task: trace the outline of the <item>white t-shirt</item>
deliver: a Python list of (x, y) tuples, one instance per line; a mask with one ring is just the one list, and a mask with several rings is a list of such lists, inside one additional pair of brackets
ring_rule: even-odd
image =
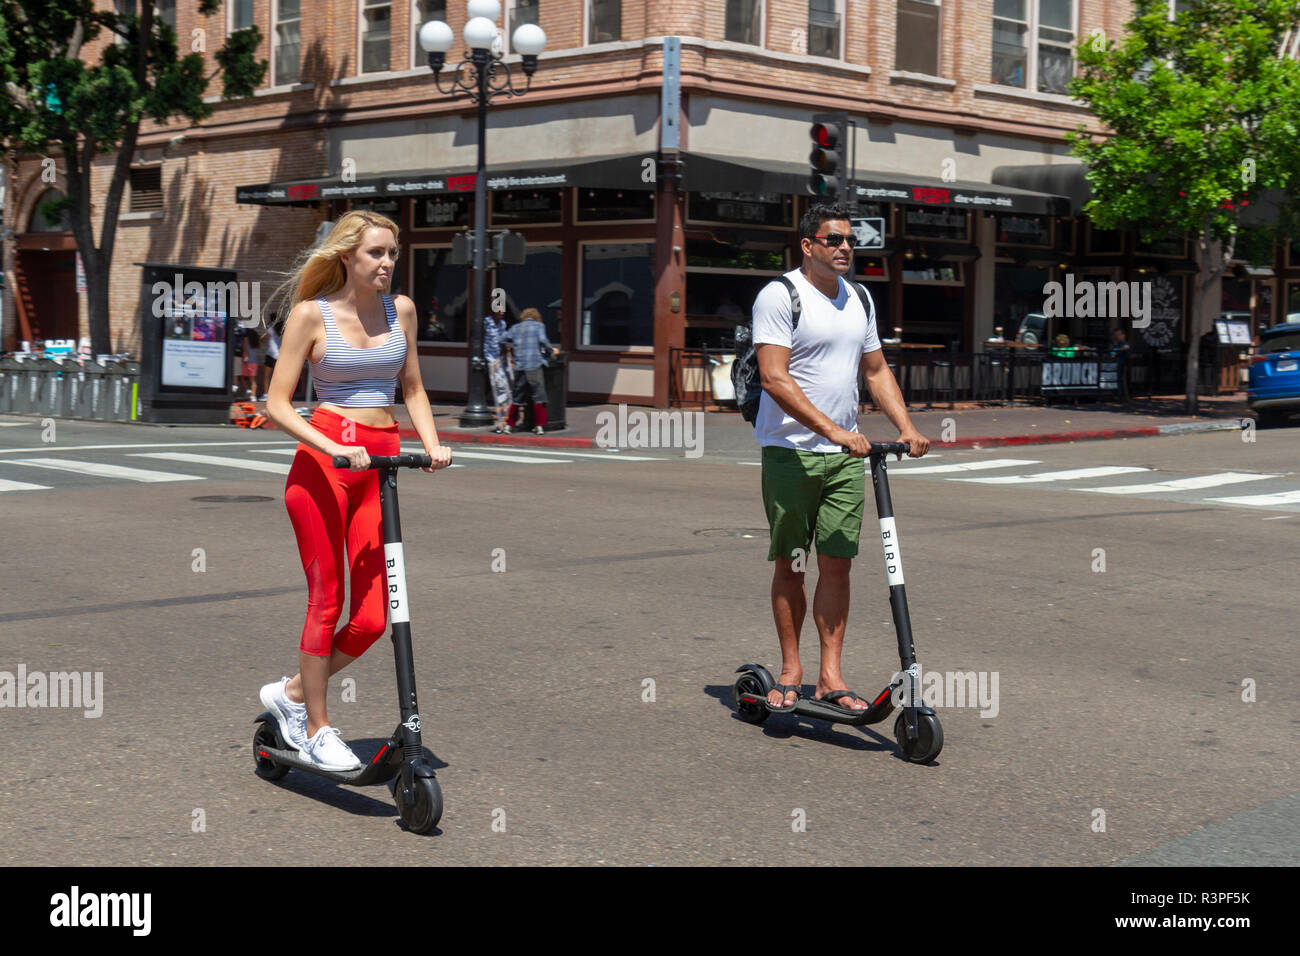
[[(839, 294), (832, 300), (819, 291), (796, 269), (786, 274), (800, 294), (801, 312), (798, 328), (793, 330), (790, 296), (782, 283), (773, 281), (761, 290), (753, 306), (753, 344), (770, 344), (790, 348), (789, 373), (811, 403), (841, 428), (857, 432), (859, 366), (863, 354), (880, 349), (874, 304), (868, 293), (869, 313), (844, 278), (839, 279)], [(816, 452), (838, 452), (842, 449), (789, 416), (765, 390), (761, 397), (754, 431), (760, 446), (778, 446)]]

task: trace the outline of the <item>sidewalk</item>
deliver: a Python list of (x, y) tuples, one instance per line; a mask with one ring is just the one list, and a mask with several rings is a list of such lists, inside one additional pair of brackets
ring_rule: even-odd
[[(922, 406), (908, 409), (914, 425), (938, 447), (985, 447), (1152, 436), (1237, 428), (1248, 417), (1244, 392), (1225, 396), (1200, 398), (1200, 415), (1191, 418), (1183, 412), (1184, 400), (1180, 395), (1135, 400), (1128, 408), (1115, 404), (988, 406), (960, 403), (952, 410), (944, 404), (928, 410)], [(463, 403), (434, 403), (435, 424), (441, 441), (543, 447), (593, 447), (603, 424), (608, 435), (613, 433), (609, 426), (619, 421), (619, 405), (577, 405), (566, 408), (567, 428), (540, 436), (529, 434), (494, 435), (488, 428), (462, 429), (457, 424)], [(701, 415), (708, 450), (746, 452), (755, 449), (752, 427), (734, 410), (713, 408), (701, 413), (698, 407), (673, 410)], [(885, 416), (873, 410), (859, 415), (859, 429), (873, 439), (890, 440), (896, 436)], [(398, 404), (394, 410), (402, 439), (418, 439), (404, 406)], [(631, 405), (624, 414), (639, 415), (653, 410)], [(315, 403), (295, 403), (296, 408), (313, 407)], [(262, 427), (275, 429), (269, 421)]]

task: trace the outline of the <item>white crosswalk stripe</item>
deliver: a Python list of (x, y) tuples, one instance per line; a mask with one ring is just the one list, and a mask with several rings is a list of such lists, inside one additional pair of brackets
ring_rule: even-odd
[(1280, 476), (1269, 474), (1253, 474), (1230, 472), (1143, 484), (1114, 486), (1100, 488), (1076, 489), (1096, 493), (1125, 495), (1149, 494), (1172, 491), (1197, 490), (1231, 484), (1275, 478)]
[(991, 460), (930, 466), (918, 466), (899, 468), (899, 463), (889, 464), (889, 470), (901, 475), (936, 474), (945, 474), (1040, 464), (1041, 460), (1011, 459), (995, 459)]
[(222, 467), (287, 475), (290, 469), (289, 465), (279, 463), (225, 456), (207, 455), (179, 452), (154, 452), (150, 453), (134, 453), (129, 457), (144, 457), (204, 465), (216, 465)]
[(1090, 478), (1097, 478), (1120, 474), (1149, 471), (1152, 469), (1138, 466), (1104, 466), (1091, 468), (1073, 469), (1024, 475), (1017, 475), (971, 478), (950, 478), (946, 480), (990, 484), (1020, 484), (1054, 482)]
[(29, 483), (4, 479), (0, 479), (0, 492), (35, 490), (49, 490), (50, 486)]
[(1220, 502), (1230, 504), (1265, 507), (1300, 504), (1300, 490), (1249, 496), (1207, 498), (1207, 501)]
[(141, 482), (163, 482), (197, 480), (203, 480), (202, 476), (150, 470), (96, 462), (48, 458), (6, 461), (6, 464), (49, 469), (69, 472), (96, 477), (111, 478)]

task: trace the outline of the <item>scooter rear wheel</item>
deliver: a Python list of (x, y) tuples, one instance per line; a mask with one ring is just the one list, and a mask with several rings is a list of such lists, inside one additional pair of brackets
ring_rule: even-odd
[(289, 771), (289, 767), (259, 755), (259, 750), (268, 748), (273, 749), (279, 749), (279, 742), (270, 727), (264, 723), (260, 723), (253, 739), (253, 745), (255, 765), (255, 773), (264, 780), (275, 781), (284, 777)]
[(443, 812), (443, 799), (440, 787), (435, 778), (429, 777), (417, 777), (412, 781), (415, 794), (415, 802), (411, 804), (404, 803), (402, 782), (400, 774), (394, 781), (393, 792), (398, 811), (403, 822), (411, 832), (424, 834), (433, 830), (439, 821)]
[(930, 714), (918, 715), (918, 738), (914, 741), (908, 741), (905, 713), (900, 712), (895, 722), (894, 731), (895, 739), (906, 758), (911, 762), (926, 763), (937, 757), (943, 747), (943, 734), (937, 716)]
[(737, 678), (733, 687), (733, 702), (740, 719), (753, 724), (762, 724), (771, 713), (764, 704), (754, 704), (745, 702), (740, 699), (742, 694), (765, 697), (767, 692), (759, 678), (751, 671), (747, 671)]

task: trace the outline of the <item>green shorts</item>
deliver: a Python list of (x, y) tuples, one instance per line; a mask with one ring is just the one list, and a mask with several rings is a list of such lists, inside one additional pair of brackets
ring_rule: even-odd
[(815, 537), (817, 554), (850, 558), (857, 556), (865, 498), (865, 460), (842, 453), (809, 452), (777, 446), (763, 446), (762, 451), (762, 491), (770, 532), (769, 561), (795, 557), (795, 549), (801, 549), (806, 556)]

